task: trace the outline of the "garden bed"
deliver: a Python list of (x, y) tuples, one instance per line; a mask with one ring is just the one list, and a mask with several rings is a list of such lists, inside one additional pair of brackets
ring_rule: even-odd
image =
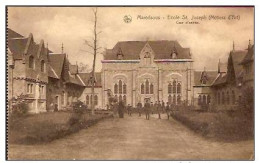
[(235, 112), (231, 114), (226, 112), (198, 112), (190, 110), (184, 110), (180, 111), (175, 111), (172, 115), (172, 117), (188, 127), (189, 128), (205, 137), (211, 138), (223, 141), (235, 141), (253, 139), (254, 137), (254, 122), (253, 117), (250, 117), (246, 116), (239, 112)]
[(80, 129), (87, 128), (95, 124), (99, 121), (103, 119), (111, 116), (111, 114), (101, 114), (91, 115), (84, 113), (80, 114), (71, 112), (49, 112), (45, 113), (31, 115), (25, 115), (21, 116), (13, 115), (9, 116), (8, 123), (8, 143), (21, 144), (33, 144), (50, 142), (51, 141), (79, 131)]

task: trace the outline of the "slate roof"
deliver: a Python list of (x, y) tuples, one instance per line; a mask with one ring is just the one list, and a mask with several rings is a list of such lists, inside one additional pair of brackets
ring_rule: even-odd
[[(232, 62), (234, 70), (235, 79), (238, 80), (238, 78), (240, 78), (243, 73), (241, 72), (243, 72), (243, 68), (241, 64), (240, 64), (242, 60), (243, 60), (247, 53), (247, 51), (242, 50), (239, 50), (235, 51), (231, 51), (229, 57), (229, 59), (232, 59)], [(228, 70), (227, 73), (220, 73), (218, 77), (213, 84), (213, 86), (222, 85), (220, 84), (225, 84), (230, 81), (227, 80), (228, 75), (232, 75), (229, 73), (232, 72)]]
[[(218, 72), (216, 71), (194, 71), (194, 86), (211, 86), (217, 77), (218, 76)], [(206, 75), (207, 76), (207, 80), (206, 84), (202, 84), (201, 80), (202, 76), (202, 75)]]
[(9, 28), (8, 27), (7, 33), (8, 39), (17, 38), (18, 38), (25, 37), (20, 34), (16, 32)]
[(252, 45), (252, 46), (248, 51), (248, 52), (244, 58), (243, 59), (241, 63), (239, 64), (245, 64), (254, 60), (254, 45)]
[[(87, 87), (88, 85), (89, 87), (89, 80), (92, 75), (91, 71), (90, 73), (79, 73), (79, 75)], [(96, 72), (95, 75), (96, 81), (96, 85), (94, 86), (98, 87), (101, 87), (102, 86), (101, 79), (101, 72)]]
[(28, 38), (21, 38), (17, 39), (8, 39), (8, 47), (13, 55), (13, 57), (15, 60), (18, 59), (22, 59), (23, 57), (24, 52), (26, 47), (27, 41), (28, 43)]
[(123, 56), (124, 61), (125, 60), (135, 60), (139, 59), (139, 55), (141, 51), (147, 43), (150, 45), (155, 54), (155, 59), (171, 59), (171, 54), (174, 49), (177, 53), (177, 55), (176, 59), (191, 59), (190, 50), (189, 48), (184, 48), (176, 41), (161, 40), (159, 41), (122, 41), (117, 43), (113, 48), (114, 49), (108, 49), (106, 50), (106, 54), (104, 56), (104, 60), (117, 60), (117, 54), (121, 48)]
[(53, 75), (54, 73), (50, 68), (49, 71), (49, 77), (53, 77), (58, 78), (55, 76), (57, 75), (59, 79), (60, 79), (62, 71), (65, 58), (66, 54), (49, 54), (50, 65), (54, 71), (55, 71), (56, 75)]

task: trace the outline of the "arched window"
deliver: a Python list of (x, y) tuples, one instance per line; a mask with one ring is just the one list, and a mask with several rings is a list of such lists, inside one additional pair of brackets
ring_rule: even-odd
[(173, 104), (176, 105), (176, 95), (174, 93), (173, 98)]
[(153, 94), (153, 84), (151, 82), (150, 87), (150, 94)]
[(224, 106), (225, 102), (225, 95), (223, 91), (222, 93), (222, 103)]
[(169, 104), (173, 103), (172, 102), (172, 96), (170, 95), (169, 94), (168, 99)]
[(149, 82), (150, 81), (146, 80), (145, 85), (145, 94), (149, 94)]
[(98, 96), (96, 94), (94, 97), (94, 105), (98, 105)]
[(126, 104), (126, 94), (125, 96), (124, 94), (123, 99), (124, 104)]
[(45, 61), (43, 59), (41, 62), (41, 72), (45, 72)]
[(122, 101), (122, 95), (119, 95), (119, 102)]
[(117, 82), (114, 86), (114, 94), (117, 94), (118, 92), (118, 87)]
[(29, 68), (33, 68), (34, 70), (34, 63), (35, 65), (34, 61), (34, 57), (32, 56), (31, 56), (29, 58)]
[(201, 95), (199, 95), (198, 98), (198, 105), (201, 105)]
[(181, 93), (181, 83), (178, 83), (177, 86), (177, 93)]
[(229, 91), (227, 91), (227, 102), (226, 100), (228, 106), (230, 103)]
[(206, 104), (206, 95), (203, 95), (203, 105)]
[(122, 94), (122, 82), (123, 81), (119, 80), (119, 94)]
[(211, 100), (211, 96), (209, 94), (207, 97), (207, 104), (210, 104)]
[(168, 85), (168, 94), (171, 94), (172, 92), (172, 86), (170, 82)]
[(89, 105), (89, 95), (87, 95), (86, 98), (86, 105)]
[(232, 90), (232, 103), (234, 106), (236, 98), (234, 90)]
[(179, 94), (177, 97), (177, 104), (180, 105), (181, 103), (181, 96)]
[(172, 90), (173, 88), (173, 93), (176, 93), (176, 81), (174, 79), (173, 83), (173, 87)]
[(124, 82), (123, 89), (123, 94), (126, 94), (127, 90), (127, 87), (125, 83)]
[(144, 84), (142, 82), (141, 87), (141, 94), (144, 94)]

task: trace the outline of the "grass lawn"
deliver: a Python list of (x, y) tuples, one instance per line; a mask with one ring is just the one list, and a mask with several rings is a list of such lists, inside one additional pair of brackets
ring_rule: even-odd
[(71, 112), (48, 112), (44, 113), (31, 115), (19, 116), (9, 116), (8, 123), (8, 143), (25, 144), (32, 144), (39, 143), (48, 142), (78, 131), (83, 128), (86, 128), (96, 123), (100, 120), (111, 115), (107, 114), (99, 114), (92, 116), (88, 114), (79, 114)]
[(177, 111), (172, 114), (173, 118), (179, 121), (194, 131), (206, 137), (215, 139), (223, 141), (233, 141), (253, 139), (254, 137), (254, 122), (252, 116), (251, 118), (246, 116), (245, 116), (239, 112), (234, 112), (233, 114), (229, 114), (224, 112), (215, 112), (217, 113), (209, 112), (198, 112), (190, 110), (180, 110), (182, 111)]

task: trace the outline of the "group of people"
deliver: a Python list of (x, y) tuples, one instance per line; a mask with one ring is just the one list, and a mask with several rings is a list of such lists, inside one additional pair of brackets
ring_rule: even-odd
[(121, 101), (113, 106), (114, 116), (117, 116), (118, 113), (119, 118), (123, 118), (124, 116), (124, 112), (127, 111), (127, 114), (131, 117), (133, 112), (138, 112), (139, 117), (141, 117), (143, 113), (144, 113), (147, 120), (151, 119), (150, 118), (150, 114), (158, 114), (158, 119), (161, 119), (161, 114), (166, 113), (169, 120), (171, 112), (175, 109), (176, 106), (167, 102), (166, 105), (164, 101), (160, 102), (159, 100), (158, 102), (156, 101), (153, 105), (153, 102), (149, 102), (148, 99), (146, 102), (145, 100), (144, 107), (141, 102), (138, 102), (137, 107), (135, 108), (133, 108), (129, 103), (126, 107), (122, 101)]

